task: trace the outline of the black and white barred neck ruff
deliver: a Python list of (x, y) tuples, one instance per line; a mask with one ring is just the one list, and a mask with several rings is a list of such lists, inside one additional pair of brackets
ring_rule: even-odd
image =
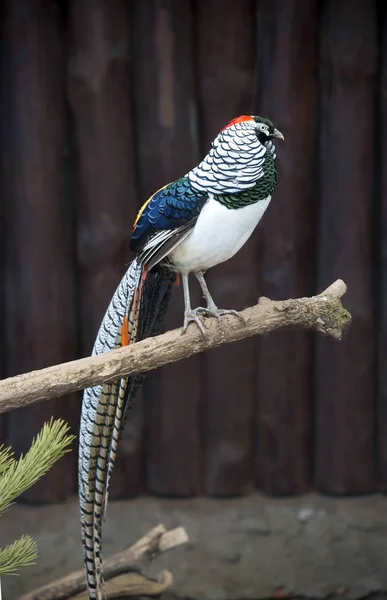
[(271, 153), (272, 157), (276, 159), (275, 147), (271, 139), (263, 145), (258, 139), (255, 130), (249, 122), (241, 122), (219, 133), (215, 139), (209, 152), (200, 164), (187, 174), (191, 184), (195, 189), (216, 194), (235, 193), (252, 188), (264, 174), (264, 165), (267, 152)]

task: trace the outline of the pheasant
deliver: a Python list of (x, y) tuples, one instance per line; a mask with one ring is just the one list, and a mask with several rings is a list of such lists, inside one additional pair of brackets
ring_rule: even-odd
[[(136, 255), (115, 292), (103, 320), (93, 348), (93, 356), (158, 334), (162, 327), (172, 287), (179, 275), (182, 279), (184, 298), (184, 316), (183, 333), (192, 322), (198, 327), (202, 335), (207, 335), (199, 315), (220, 317), (228, 313), (243, 318), (235, 310), (218, 308), (209, 291), (204, 277), (205, 271), (233, 257), (249, 238), (268, 207), (277, 184), (276, 153), (273, 139), (285, 140), (282, 133), (275, 128), (270, 120), (257, 116), (243, 115), (232, 120), (219, 132), (203, 161), (184, 176), (158, 190), (141, 207), (133, 227), (130, 248)], [(106, 515), (109, 483), (119, 443), (133, 398), (146, 375), (140, 373), (114, 382), (84, 389), (80, 429), (79, 454), (79, 493), (82, 535), (89, 599), (101, 600), (103, 593), (103, 574), (101, 553), (102, 535), (102, 522)], [(192, 308), (188, 280), (190, 272), (195, 275), (199, 283), (206, 303), (205, 307)]]

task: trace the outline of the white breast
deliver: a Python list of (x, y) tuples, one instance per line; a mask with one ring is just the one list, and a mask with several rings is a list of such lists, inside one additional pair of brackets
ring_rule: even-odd
[(248, 239), (259, 222), (269, 204), (271, 197), (242, 208), (234, 209), (227, 208), (211, 197), (203, 207), (192, 233), (175, 248), (169, 257), (175, 265), (176, 269), (184, 273), (195, 271), (203, 271), (228, 260), (235, 255)]

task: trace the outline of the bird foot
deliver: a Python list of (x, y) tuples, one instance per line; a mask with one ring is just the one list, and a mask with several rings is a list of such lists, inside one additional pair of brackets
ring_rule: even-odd
[(218, 320), (221, 316), (226, 315), (232, 315), (236, 317), (244, 324), (246, 324), (246, 319), (244, 318), (242, 314), (235, 310), (231, 309), (220, 309), (216, 307), (211, 309), (206, 309), (208, 314), (217, 318)]
[(206, 314), (208, 310), (202, 307), (197, 308), (189, 311), (184, 314), (184, 324), (182, 330), (183, 335), (186, 331), (188, 326), (191, 322), (196, 324), (205, 340), (207, 337), (206, 331), (203, 324), (199, 319), (198, 314)]
[(194, 322), (198, 327), (204, 338), (207, 338), (207, 334), (203, 324), (198, 317), (198, 315), (202, 315), (207, 317), (211, 316), (218, 319), (224, 315), (232, 315), (236, 317), (244, 324), (246, 324), (246, 320), (238, 311), (231, 309), (220, 309), (215, 306), (213, 307), (198, 307), (195, 309), (188, 312), (184, 315), (184, 323), (182, 331), (183, 335), (186, 331), (189, 323)]

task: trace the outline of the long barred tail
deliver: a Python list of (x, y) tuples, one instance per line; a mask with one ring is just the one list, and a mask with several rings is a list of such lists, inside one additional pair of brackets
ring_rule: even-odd
[[(140, 373), (133, 376), (111, 383), (84, 389), (80, 429), (79, 454), (79, 493), (82, 534), (89, 598), (101, 600), (103, 596), (103, 577), (101, 551), (102, 539), (102, 522), (106, 512), (109, 483), (125, 421), (132, 401), (145, 376)], [(107, 310), (96, 339), (92, 354), (100, 354), (159, 333), (164, 319), (175, 275), (164, 267), (157, 266), (148, 273), (138, 260), (133, 260), (118, 287)]]

